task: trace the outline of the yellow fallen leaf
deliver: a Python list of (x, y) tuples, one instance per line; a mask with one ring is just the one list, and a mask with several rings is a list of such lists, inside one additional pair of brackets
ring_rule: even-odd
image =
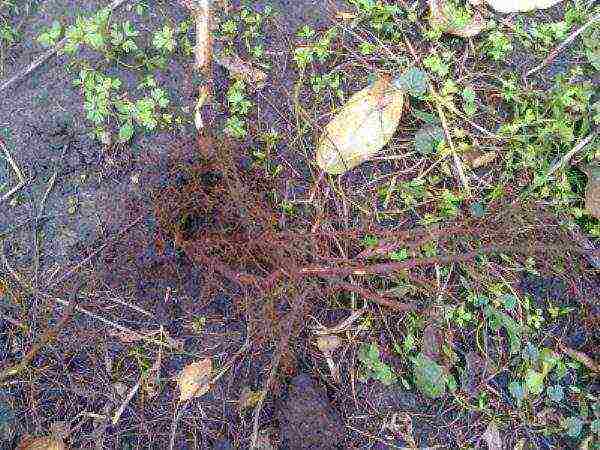
[(342, 174), (366, 161), (376, 155), (392, 138), (401, 119), (404, 105), (404, 92), (392, 85), (390, 77), (384, 75), (380, 77), (371, 85), (353, 95), (325, 128), (317, 144), (316, 161), (319, 167), (330, 174)]
[(242, 390), (238, 403), (240, 411), (242, 411), (249, 408), (253, 408), (260, 400), (263, 396), (265, 391), (262, 390), (254, 391), (245, 386)]
[(349, 21), (354, 19), (358, 16), (356, 14), (348, 12), (341, 11), (336, 14), (336, 16), (337, 18), (344, 21)]
[(432, 24), (439, 27), (444, 31), (450, 34), (462, 37), (472, 37), (478, 34), (485, 29), (486, 25), (482, 15), (478, 12), (473, 13), (470, 22), (464, 25), (458, 25), (455, 20), (452, 19), (453, 16), (448, 6), (444, 0), (428, 0), (430, 11), (430, 20)]
[(522, 450), (524, 449), (527, 442), (526, 438), (522, 438), (518, 441), (516, 442), (513, 450)]
[(204, 395), (210, 388), (209, 383), (212, 370), (212, 362), (210, 358), (206, 358), (200, 361), (192, 363), (182, 369), (182, 370), (177, 377), (177, 381), (180, 393), (180, 401), (182, 402)]
[(21, 441), (15, 450), (68, 450), (68, 448), (61, 439), (57, 439), (52, 437), (24, 437)]
[(502, 13), (521, 12), (525, 12), (540, 9), (546, 9), (552, 7), (563, 0), (486, 0), (487, 4), (495, 10)]

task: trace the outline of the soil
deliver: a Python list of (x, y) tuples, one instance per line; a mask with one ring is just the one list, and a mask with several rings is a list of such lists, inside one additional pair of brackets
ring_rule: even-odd
[[(218, 285), (210, 284), (208, 268), (183, 251), (178, 239), (188, 242), (198, 237), (231, 229), (231, 214), (241, 223), (246, 216), (241, 207), (192, 203), (185, 216), (165, 206), (164, 192), (181, 192), (198, 182), (207, 191), (223, 188), (221, 200), (229, 198), (222, 184), (227, 175), (197, 150), (196, 132), (191, 123), (176, 131), (137, 134), (130, 146), (103, 147), (89, 132), (79, 89), (73, 85), (67, 57), (60, 54), (3, 95), (0, 110), (0, 133), (29, 182), (11, 207), (1, 204), (0, 233), (10, 232), (10, 239), (0, 241), (12, 267), (40, 286), (53, 283), (52, 296), (71, 300), (94, 315), (76, 312), (56, 338), (39, 352), (28, 371), (0, 388), (0, 450), (14, 449), (23, 435), (45, 435), (59, 421), (73, 429), (69, 438), (75, 449), (167, 449), (178, 394), (173, 379), (184, 366), (208, 355), (219, 369), (245, 344), (250, 314), (239, 305), (244, 290), (226, 278)], [(274, 449), (392, 449), (409, 445), (406, 435), (383, 425), (395, 414), (411, 416), (415, 444), (421, 447), (456, 448), (466, 442), (474, 444), (485, 428), (481, 416), (474, 412), (467, 414), (449, 399), (435, 402), (399, 386), (387, 387), (375, 380), (359, 381), (352, 375), (357, 356), (351, 351), (342, 353), (340, 385), (330, 382), (324, 360), (311, 343), (308, 330), (302, 329), (291, 342), (295, 361), (271, 388), (260, 417), (261, 430), (269, 430)], [(261, 12), (268, 3), (282, 13), (267, 24), (265, 46), (272, 55), (267, 87), (251, 94), (259, 109), (252, 121), (250, 137), (236, 144), (218, 137), (220, 145), (231, 145), (236, 167), (249, 191), (263, 199), (268, 183), (281, 199), (295, 200), (307, 197), (318, 176), (307, 154), (313, 146), (311, 133), (297, 136), (293, 90), (298, 76), (290, 51), (298, 28), (306, 24), (317, 30), (326, 29), (342, 2), (309, 0), (252, 1), (252, 7)], [(180, 417), (174, 449), (249, 449), (253, 414), (240, 410), (237, 402), (244, 388), (261, 389), (270, 367), (275, 345), (257, 345), (240, 357), (207, 394), (190, 402)], [(47, 327), (56, 324), (65, 310), (54, 301), (39, 295), (10, 295), (0, 283), (0, 367), (9, 367), (21, 360)], [(42, 50), (34, 39), (57, 18), (67, 21), (80, 14), (93, 12), (106, 2), (82, 0), (29, 0), (12, 20), (19, 25), (23, 38), (6, 52), (5, 79), (35, 60)], [(592, 296), (600, 292), (599, 281), (583, 277), (574, 289), (562, 280), (542, 276), (524, 278), (517, 287), (541, 303), (550, 297), (572, 307), (600, 308)], [(178, 55), (154, 75), (179, 108), (193, 110), (198, 82), (189, 59)], [(176, 2), (148, 1), (148, 13), (141, 17), (125, 6), (115, 13), (116, 20), (130, 20), (138, 29), (147, 30), (186, 19), (188, 12)], [(251, 157), (258, 144), (256, 135), (272, 129), (289, 138), (276, 145), (274, 162), (284, 168), (278, 179), (269, 182)], [(590, 325), (591, 311), (581, 319), (558, 322), (552, 335), (563, 336), (570, 347), (588, 352), (600, 344)], [(161, 360), (157, 386), (144, 381), (116, 424), (102, 422), (101, 415), (110, 415), (157, 359)], [(333, 305), (321, 302), (309, 308), (311, 318), (331, 327), (348, 316), (348, 297)], [(340, 182), (340, 188), (367, 185), (372, 179), (392, 173), (391, 163), (367, 164)], [(142, 333), (162, 331), (178, 344), (178, 348), (161, 348), (114, 329), (114, 323)], [(216, 99), (212, 108), (215, 129), (221, 124), (228, 81), (225, 69), (215, 66)], [(360, 212), (351, 211), (331, 194), (321, 205), (339, 210), (338, 225), (371, 225)], [(569, 448), (571, 442), (543, 436), (540, 426), (515, 430), (540, 448)], [(485, 381), (500, 393), (498, 401), (505, 409), (513, 406), (507, 387), (510, 376), (499, 366)], [(308, 230), (312, 221), (301, 211), (294, 219), (274, 212), (279, 228)], [(351, 67), (343, 89), (351, 91), (365, 81), (369, 67)], [(323, 109), (309, 112), (316, 132), (329, 119)], [(139, 80), (130, 70), (114, 69), (132, 91)], [(456, 337), (462, 359), (472, 347), (473, 336)], [(405, 313), (386, 313), (388, 325), (401, 324)], [(376, 338), (383, 348), (392, 348), (395, 342), (385, 333)], [(63, 282), (58, 282), (67, 269), (81, 263), (76, 274)], [(291, 298), (276, 311), (282, 317), (295, 307)], [(389, 364), (406, 364), (388, 351), (383, 357)], [(252, 230), (240, 227), (235, 234), (251, 241)], [(0, 166), (0, 185), (8, 179), (8, 165)], [(41, 212), (40, 205), (52, 178), (56, 177)], [(305, 107), (316, 94), (302, 91)], [(400, 219), (387, 222), (387, 227), (412, 223)], [(409, 131), (403, 128), (398, 139), (401, 144)], [(4, 318), (14, 316), (23, 329)], [(260, 273), (261, 260), (250, 269)], [(491, 355), (497, 342), (487, 342)], [(179, 234), (168, 231), (170, 222)]]

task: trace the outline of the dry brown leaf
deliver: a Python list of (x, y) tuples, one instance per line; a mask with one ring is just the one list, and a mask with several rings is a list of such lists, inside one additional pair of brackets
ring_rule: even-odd
[(129, 332), (118, 330), (109, 330), (108, 333), (110, 336), (118, 339), (124, 343), (130, 343), (137, 342), (143, 339), (143, 335), (139, 333), (135, 332)]
[(238, 55), (233, 54), (229, 56), (222, 56), (217, 59), (218, 63), (228, 70), (230, 74), (233, 78), (241, 80), (253, 85), (259, 84), (265, 81), (267, 77), (266, 73), (256, 68), (250, 63), (240, 58)]
[(24, 437), (21, 441), (15, 450), (68, 450), (68, 448), (61, 439), (59, 439), (52, 437)]
[(482, 436), (482, 438), (487, 444), (489, 450), (502, 450), (502, 443), (499, 431), (496, 424), (494, 422), (490, 422), (486, 430)]
[(342, 341), (338, 336), (334, 335), (326, 335), (318, 337), (316, 344), (319, 349), (324, 355), (332, 377), (335, 382), (340, 382), (340, 375), (339, 370), (333, 360), (332, 355), (334, 351), (342, 345)]
[(463, 381), (462, 379), (463, 388), (469, 395), (477, 395), (479, 386), (484, 385), (486, 375), (488, 371), (488, 361), (483, 358), (476, 352), (468, 352), (465, 356), (466, 368)]
[(200, 361), (192, 363), (182, 369), (182, 370), (177, 377), (177, 381), (180, 392), (180, 402), (186, 401), (203, 395), (210, 389), (209, 383), (212, 370), (212, 361), (210, 358), (206, 358)]
[(547, 9), (561, 2), (563, 0), (485, 0), (487, 4), (495, 10), (502, 13), (521, 12), (525, 12), (540, 9)]
[(585, 203), (587, 211), (595, 218), (600, 219), (600, 164), (596, 163), (597, 164), (591, 164), (581, 169), (586, 173), (588, 180), (586, 188), (586, 194)]
[(320, 168), (331, 175), (339, 175), (361, 164), (374, 156), (392, 139), (403, 113), (405, 95), (403, 90), (394, 87), (389, 76), (381, 76), (372, 84), (366, 88), (354, 94), (325, 128), (318, 142), (316, 156), (316, 161)]
[(572, 358), (578, 361), (590, 370), (597, 373), (600, 373), (600, 364), (596, 363), (592, 358), (588, 356), (584, 353), (570, 348), (560, 343), (560, 348), (562, 352), (566, 354)]
[(463, 155), (469, 163), (472, 168), (478, 168), (483, 167), (489, 164), (495, 160), (498, 154), (495, 151), (483, 152), (476, 150), (468, 152)]
[(474, 12), (470, 23), (462, 27), (456, 26), (450, 16), (447, 12), (448, 10), (444, 0), (428, 0), (430, 11), (430, 20), (434, 26), (437, 26), (443, 29), (447, 33), (466, 38), (475, 36), (485, 29), (486, 25), (485, 21), (479, 12)]

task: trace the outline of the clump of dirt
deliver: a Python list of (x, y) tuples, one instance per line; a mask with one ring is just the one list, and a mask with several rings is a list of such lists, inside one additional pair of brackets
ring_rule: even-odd
[(301, 374), (292, 379), (287, 398), (279, 405), (278, 417), (282, 438), (282, 447), (291, 450), (335, 450), (343, 448), (344, 428), (340, 415), (332, 406), (329, 401), (325, 390), (316, 385), (315, 381), (308, 374)]

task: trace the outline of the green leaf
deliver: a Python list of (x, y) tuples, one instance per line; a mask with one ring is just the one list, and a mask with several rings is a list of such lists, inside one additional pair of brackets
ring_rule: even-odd
[(129, 20), (127, 20), (123, 25), (123, 30), (126, 36), (130, 37), (134, 37), (139, 35), (139, 32), (135, 30), (135, 29)]
[(421, 154), (424, 155), (435, 153), (439, 144), (445, 140), (444, 131), (440, 126), (434, 125), (425, 125), (416, 132), (414, 140), (415, 150)]
[(120, 127), (119, 132), (119, 141), (124, 143), (129, 141), (132, 137), (134, 132), (134, 128), (132, 122), (128, 122), (126, 123)]
[(431, 398), (438, 398), (446, 393), (447, 378), (442, 367), (437, 363), (422, 353), (420, 353), (412, 360), (414, 365), (413, 369), (414, 375), (414, 380), (415, 384), (420, 391)]
[(484, 312), (489, 322), (491, 328), (495, 330), (499, 329), (501, 326), (505, 328), (509, 341), (510, 353), (514, 354), (519, 352), (521, 348), (522, 328), (511, 316), (497, 310), (490, 306), (485, 306)]
[(532, 369), (528, 369), (526, 373), (525, 380), (525, 385), (528, 392), (534, 395), (539, 395), (543, 391), (544, 387), (544, 378), (545, 378), (544, 374), (536, 371)]
[(54, 20), (53, 23), (52, 27), (49, 31), (49, 33), (52, 39), (57, 40), (60, 36), (62, 32), (62, 28), (61, 24), (58, 21)]
[(517, 381), (513, 381), (508, 384), (508, 389), (510, 393), (517, 402), (517, 404), (520, 404), (524, 399), (526, 395), (526, 392), (524, 387), (523, 384)]
[(594, 25), (583, 37), (583, 42), (586, 56), (589, 62), (595, 69), (600, 71), (600, 26)]
[(514, 310), (515, 307), (517, 303), (517, 298), (515, 295), (511, 294), (504, 294), (502, 298), (503, 304), (506, 309), (510, 311)]
[(386, 385), (391, 385), (397, 381), (397, 376), (391, 367), (380, 360), (380, 352), (377, 344), (373, 343), (365, 343), (359, 348), (358, 357), (365, 368), (367, 377), (376, 379)]
[(101, 49), (104, 47), (105, 43), (103, 35), (98, 32), (93, 32), (85, 35), (85, 41), (93, 48), (97, 50)]
[(399, 89), (402, 90), (415, 97), (421, 97), (427, 90), (428, 78), (426, 73), (419, 69), (413, 67), (409, 69), (393, 81), (394, 86)]
[(562, 423), (563, 428), (565, 428), (568, 436), (575, 438), (579, 436), (582, 430), (583, 426), (583, 421), (580, 417), (576, 416), (572, 416), (564, 419)]
[(553, 401), (558, 403), (564, 399), (564, 394), (563, 387), (560, 385), (556, 385), (552, 386), (549, 386), (546, 391), (549, 399)]
[(439, 125), (440, 121), (438, 116), (427, 112), (416, 109), (415, 108), (412, 112), (414, 116), (423, 121), (427, 124), (434, 125)]
[(37, 40), (42, 46), (47, 47), (53, 46), (56, 44), (62, 33), (62, 26), (59, 22), (55, 20), (51, 28), (47, 31), (41, 34), (37, 39)]
[(600, 435), (600, 419), (594, 419), (590, 424), (590, 428), (591, 432), (595, 433)]
[(553, 350), (548, 348), (543, 348), (540, 353), (540, 362), (542, 365), (542, 374), (546, 375), (557, 365), (560, 360), (560, 358)]

